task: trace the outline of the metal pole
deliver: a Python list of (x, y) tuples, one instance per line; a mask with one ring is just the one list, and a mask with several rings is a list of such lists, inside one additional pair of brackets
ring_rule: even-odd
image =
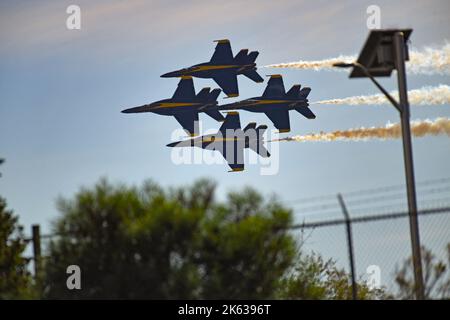
[(41, 262), (41, 254), (40, 233), (40, 226), (38, 225), (32, 225), (32, 238), (33, 244), (34, 264), (34, 273), (35, 279), (39, 279), (40, 270)]
[(409, 215), (410, 231), (412, 250), (414, 269), (415, 287), (416, 299), (424, 300), (424, 292), (420, 243), (417, 209), (415, 185), (410, 126), (410, 113), (407, 92), (405, 65), (405, 46), (404, 37), (402, 32), (396, 32), (393, 38), (395, 61), (397, 70), (398, 84), (401, 112), (401, 121), (403, 145), (405, 169), (407, 192)]
[(353, 300), (357, 300), (357, 286), (355, 277), (356, 277), (354, 262), (353, 244), (352, 237), (351, 222), (346, 205), (341, 194), (338, 194), (337, 196), (345, 218), (347, 238), (348, 251), (349, 257), (351, 275), (352, 287), (352, 298)]

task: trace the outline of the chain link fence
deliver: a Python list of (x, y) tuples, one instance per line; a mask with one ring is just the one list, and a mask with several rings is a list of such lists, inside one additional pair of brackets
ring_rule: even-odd
[[(295, 224), (292, 231), (297, 238), (303, 239), (302, 250), (320, 253), (323, 257), (334, 259), (339, 267), (351, 273), (351, 255), (354, 261), (355, 278), (360, 281), (367, 281), (376, 286), (384, 287), (386, 291), (395, 296), (399, 295), (399, 288), (395, 280), (396, 276), (412, 253), (406, 192), (405, 185), (387, 187), (341, 194), (343, 205), (339, 201), (339, 195), (332, 195), (298, 200), (288, 203), (294, 208)], [(432, 252), (436, 258), (450, 264), (447, 247), (450, 242), (450, 178), (425, 181), (417, 184), (418, 209), (421, 246)], [(425, 284), (434, 288), (429, 296), (439, 298), (436, 288), (441, 282), (450, 281), (450, 270), (446, 271), (440, 282), (433, 285), (431, 275), (424, 266)], [(346, 221), (350, 224), (353, 248), (349, 246)], [(345, 208), (350, 220), (345, 220)]]
[[(404, 185), (399, 185), (368, 190), (289, 201), (284, 204), (294, 210), (294, 224), (290, 230), (301, 244), (303, 252), (316, 252), (326, 259), (333, 259), (338, 267), (342, 268), (355, 277), (356, 281), (364, 281), (376, 287), (382, 287), (390, 294), (398, 296), (398, 287), (395, 280), (396, 275), (412, 252), (406, 197), (406, 189)], [(417, 182), (418, 210), (421, 245), (431, 251), (437, 258), (450, 264), (447, 247), (450, 243), (450, 178)], [(32, 246), (32, 259), (35, 274), (41, 259), (41, 245), (46, 248), (49, 240), (58, 236), (57, 234), (40, 235), (39, 226), (32, 226), (33, 236), (27, 240)], [(446, 274), (441, 281), (450, 281), (450, 270), (446, 270)], [(431, 292), (429, 297), (438, 297), (436, 292)], [(424, 278), (427, 278), (427, 273), (424, 269)]]

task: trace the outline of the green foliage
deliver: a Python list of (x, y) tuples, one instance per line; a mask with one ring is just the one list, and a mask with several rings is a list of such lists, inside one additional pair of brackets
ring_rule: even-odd
[[(251, 188), (238, 193), (230, 193), (225, 204), (215, 201), (215, 185), (208, 180), (200, 180), (190, 187), (164, 190), (152, 182), (147, 182), (140, 188), (112, 185), (104, 179), (92, 189), (83, 189), (71, 200), (59, 199), (59, 209), (63, 215), (54, 223), (54, 232), (60, 236), (51, 242), (46, 263), (45, 296), (51, 298), (148, 298), (152, 299), (203, 298), (272, 298), (279, 279), (291, 265), (295, 250), (294, 239), (284, 230), (291, 222), (291, 213), (272, 200), (266, 201)], [(66, 267), (73, 264), (81, 267), (82, 290), (67, 290), (66, 285)]]
[[(433, 252), (424, 247), (421, 248), (422, 264), (422, 268), (424, 283), (425, 299), (431, 299), (435, 298), (442, 299), (450, 299), (450, 242), (447, 246), (447, 261), (444, 261), (437, 258)], [(402, 299), (415, 299), (414, 270), (411, 256), (403, 263), (401, 268), (397, 270), (395, 280), (398, 287), (398, 293), (397, 298)]]
[[(343, 270), (336, 267), (335, 262), (331, 259), (326, 261), (319, 255), (314, 252), (308, 255), (299, 254), (299, 258), (289, 275), (284, 278), (281, 282), (280, 289), (278, 296), (282, 299), (335, 299), (339, 300), (348, 299), (352, 299), (352, 291), (350, 275)], [(357, 299), (385, 299), (390, 297), (380, 289), (370, 289), (362, 280), (357, 285)]]
[(32, 279), (28, 269), (28, 261), (22, 256), (26, 246), (24, 239), (23, 229), (18, 223), (18, 217), (14, 215), (12, 211), (7, 209), (6, 201), (0, 197), (0, 299), (15, 299), (34, 298)]

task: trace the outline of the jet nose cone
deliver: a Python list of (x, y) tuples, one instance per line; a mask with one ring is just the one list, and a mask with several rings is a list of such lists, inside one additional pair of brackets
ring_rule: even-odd
[(161, 76), (162, 78), (166, 78), (179, 77), (182, 75), (182, 70), (176, 70), (178, 71), (169, 72), (162, 75)]
[(134, 107), (122, 110), (121, 112), (124, 113), (139, 113), (148, 112), (152, 112), (154, 106), (157, 106), (157, 104), (146, 104), (148, 105), (137, 106), (139, 107)]
[(133, 109), (135, 108), (127, 108), (129, 109), (125, 109), (120, 112), (122, 113), (133, 113)]
[(144, 111), (141, 109), (144, 109), (140, 106), (141, 107), (134, 107), (125, 109), (120, 112), (124, 113), (136, 113)]
[(169, 147), (175, 147), (180, 143), (178, 142), (172, 142), (174, 143), (170, 143), (165, 146)]

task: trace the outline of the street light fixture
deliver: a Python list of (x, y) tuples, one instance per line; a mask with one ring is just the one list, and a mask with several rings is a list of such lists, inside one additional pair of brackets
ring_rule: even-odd
[[(356, 62), (348, 63), (341, 62), (333, 65), (336, 67), (345, 68), (354, 67), (349, 78), (367, 77), (373, 82), (400, 113), (401, 121), (404, 158), (408, 202), (410, 230), (414, 270), (415, 288), (416, 299), (424, 299), (424, 291), (418, 220), (414, 173), (410, 127), (410, 111), (407, 93), (405, 61), (409, 60), (407, 41), (413, 29), (387, 29), (385, 30), (372, 30)], [(398, 103), (378, 82), (374, 77), (389, 77), (395, 68), (397, 71), (397, 77), (400, 101)]]

